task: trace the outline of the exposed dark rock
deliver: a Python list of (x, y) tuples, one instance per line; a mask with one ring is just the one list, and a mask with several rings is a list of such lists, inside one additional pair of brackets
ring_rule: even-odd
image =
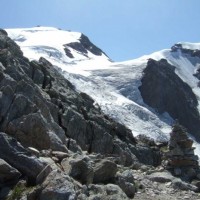
[(30, 183), (34, 183), (37, 176), (43, 169), (45, 165), (41, 162), (35, 157), (31, 157), (30, 153), (19, 143), (13, 138), (4, 133), (0, 133), (0, 158), (4, 160), (17, 169), (22, 174), (26, 175), (29, 179)]
[(125, 193), (129, 198), (133, 198), (135, 194), (136, 190), (136, 188), (134, 180), (133, 172), (131, 170), (127, 170), (122, 173), (118, 173), (117, 175), (117, 179), (116, 184), (119, 185), (119, 186)]
[(94, 178), (93, 182), (96, 183), (106, 183), (113, 182), (113, 180), (116, 174), (117, 170), (117, 165), (114, 163), (108, 160), (102, 160), (99, 162), (95, 163), (94, 172)]
[[(142, 80), (142, 84), (139, 88), (143, 99), (145, 103), (154, 108), (157, 112), (161, 113), (168, 112), (173, 119), (178, 119), (181, 124), (188, 129), (188, 131), (192, 134), (200, 141), (200, 117), (197, 108), (198, 103), (196, 97), (189, 86), (178, 77), (175, 72), (175, 67), (171, 65), (164, 59), (157, 61), (149, 59), (147, 66), (144, 71), (144, 74)], [(184, 112), (182, 111), (184, 107)]]
[(160, 150), (156, 147), (150, 147), (146, 145), (142, 144), (143, 145), (139, 144), (135, 146), (132, 146), (131, 148), (131, 152), (136, 156), (139, 161), (140, 162), (147, 165), (157, 166), (161, 164), (161, 155)]
[(37, 198), (40, 200), (50, 200), (48, 199), (55, 200), (60, 200), (73, 199), (77, 199), (76, 190), (77, 189), (78, 191), (78, 187), (76, 187), (76, 185), (72, 178), (71, 179), (68, 175), (58, 171), (52, 171), (48, 176), (44, 182), (41, 186), (41, 191)]
[(82, 151), (80, 147), (77, 143), (76, 141), (71, 138), (68, 138), (66, 142), (67, 144), (67, 148), (71, 151), (75, 153), (76, 152), (77, 153), (81, 153)]
[(84, 199), (93, 200), (97, 199), (100, 200), (119, 200), (117, 199), (123, 200), (127, 200), (129, 199), (121, 189), (119, 186), (112, 184), (108, 184), (106, 185), (89, 185), (89, 187), (85, 190), (86, 195), (80, 195), (78, 199), (81, 200), (86, 200)]
[(74, 58), (73, 54), (71, 52), (67, 47), (67, 45), (64, 45), (65, 49), (64, 47), (64, 50), (66, 54), (69, 58)]
[(87, 57), (88, 51), (92, 53), (97, 56), (101, 56), (102, 54), (107, 55), (104, 52), (92, 43), (91, 42), (88, 38), (88, 37), (83, 34), (82, 34), (79, 40), (79, 42), (75, 42), (69, 43), (65, 45), (64, 45), (66, 54), (68, 57), (73, 58), (73, 56), (70, 51), (67, 47), (70, 47), (80, 53)]
[(11, 192), (11, 188), (9, 187), (1, 187), (0, 190), (0, 199), (5, 200), (3, 199), (7, 199), (6, 198), (9, 194)]
[(173, 52), (177, 52), (179, 50), (183, 53), (187, 54), (193, 57), (199, 57), (200, 59), (200, 50), (199, 49), (195, 49), (195, 50), (183, 48), (182, 44), (178, 43), (179, 44), (175, 44), (175, 45), (171, 47), (171, 51)]
[(1, 29), (0, 30), (1, 34), (3, 34), (7, 36), (8, 36), (7, 32), (5, 30)]
[(172, 184), (175, 189), (184, 190), (188, 191), (189, 190), (196, 192), (198, 191), (198, 187), (196, 187), (196, 186), (185, 182), (179, 179), (174, 179), (172, 182)]
[[(65, 53), (68, 46), (69, 47), (70, 47), (80, 53), (87, 57), (87, 51), (84, 47), (80, 42), (72, 42), (74, 43), (69, 43), (63, 46), (65, 46)], [(67, 56), (69, 52), (67, 52), (66, 54)]]
[(46, 178), (53, 170), (53, 169), (50, 164), (45, 167), (44, 168), (38, 175), (36, 179), (36, 184), (40, 184), (43, 183), (43, 182)]
[(12, 167), (6, 162), (4, 160), (0, 159), (0, 188), (2, 184), (3, 185), (9, 184), (13, 183), (16, 183), (19, 179), (20, 175), (21, 176), (20, 172), (16, 169)]
[[(200, 81), (200, 65), (199, 65), (196, 71), (193, 75), (199, 79)], [(199, 86), (200, 88), (200, 85)]]
[(91, 160), (87, 157), (77, 157), (79, 158), (74, 158), (64, 159), (61, 164), (65, 172), (75, 179), (82, 183), (83, 184), (87, 184), (87, 185), (92, 183), (93, 181), (94, 172), (92, 167)]
[(58, 158), (59, 162), (60, 162), (65, 158), (69, 157), (69, 154), (65, 152), (57, 151), (53, 151), (51, 152), (52, 156), (53, 156), (57, 158)]
[(163, 172), (156, 172), (149, 175), (146, 177), (152, 181), (162, 183), (171, 182), (176, 178), (169, 173), (171, 172), (167, 172), (165, 171)]

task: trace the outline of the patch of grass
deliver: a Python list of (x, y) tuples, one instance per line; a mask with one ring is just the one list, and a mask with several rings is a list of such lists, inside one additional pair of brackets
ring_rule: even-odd
[(16, 185), (13, 189), (12, 194), (11, 192), (11, 196), (10, 194), (6, 200), (17, 200), (21, 198), (22, 197), (22, 193), (27, 189), (23, 186), (21, 185)]

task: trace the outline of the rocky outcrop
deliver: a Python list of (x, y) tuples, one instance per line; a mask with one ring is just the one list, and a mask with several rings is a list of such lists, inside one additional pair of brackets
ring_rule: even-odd
[(64, 159), (61, 164), (65, 172), (75, 179), (83, 184), (87, 184), (86, 185), (93, 183), (94, 171), (92, 167), (92, 161), (86, 156), (80, 156), (76, 158), (74, 158)]
[[(200, 81), (200, 64), (197, 69), (196, 70), (196, 71), (193, 75), (199, 79)], [(198, 83), (199, 88), (200, 86), (200, 84)]]
[(68, 175), (61, 172), (52, 171), (44, 182), (41, 187), (42, 189), (42, 191), (39, 190), (37, 193), (36, 198), (40, 200), (59, 200), (72, 199), (77, 199), (76, 190), (78, 190), (78, 186), (76, 186), (76, 183), (74, 183), (73, 179), (68, 176)]
[(92, 43), (91, 42), (88, 37), (83, 34), (81, 34), (81, 38), (80, 36), (79, 42), (75, 42), (69, 43), (65, 45), (64, 45), (66, 54), (68, 57), (73, 58), (73, 56), (70, 51), (67, 47), (69, 47), (86, 56), (87, 58), (88, 51), (97, 56), (101, 56), (102, 54), (107, 55), (104, 52)]
[(16, 169), (11, 166), (6, 162), (4, 160), (0, 159), (0, 188), (2, 184), (3, 185), (4, 185), (16, 183), (19, 179), (21, 175), (21, 173)]
[(173, 52), (177, 52), (179, 49), (182, 53), (190, 55), (192, 57), (199, 57), (200, 59), (200, 50), (199, 49), (195, 49), (195, 50), (183, 48), (182, 44), (180, 43), (176, 44), (175, 45), (171, 47), (171, 51)]
[(102, 161), (96, 163), (94, 169), (94, 178), (93, 182), (96, 183), (106, 183), (113, 182), (114, 177), (115, 177), (117, 170), (117, 165), (111, 161), (103, 159), (104, 160), (100, 160)]
[(141, 80), (142, 84), (139, 88), (143, 99), (146, 104), (154, 108), (157, 112), (161, 114), (165, 112), (169, 113), (170, 116), (174, 119), (178, 119), (181, 125), (187, 128), (189, 132), (195, 136), (200, 141), (200, 117), (197, 108), (198, 103), (196, 97), (193, 92), (191, 88), (176, 75), (174, 66), (170, 65), (167, 61), (163, 59), (159, 61), (154, 61), (156, 60), (149, 59), (147, 66), (144, 71), (143, 79)]
[[(73, 198), (80, 196), (77, 192), (82, 193), (91, 199), (95, 192), (93, 189), (97, 187), (103, 200), (107, 195), (123, 199), (127, 199), (127, 195), (123, 192), (125, 183), (122, 190), (116, 185), (98, 186), (88, 186), (94, 183), (99, 183), (104, 184), (115, 183), (115, 177), (118, 169), (116, 165), (129, 166), (138, 161), (135, 155), (137, 148), (132, 149), (137, 143), (130, 130), (124, 126), (112, 120), (107, 116), (102, 113), (100, 109), (94, 106), (94, 100), (84, 93), (78, 93), (73, 86), (53, 65), (43, 58), (38, 61), (30, 61), (25, 58), (19, 47), (8, 37), (5, 31), (0, 31), (0, 132), (0, 159), (4, 160), (12, 167), (19, 171), (24, 179), (28, 181), (28, 185), (37, 185), (33, 192), (26, 191), (26, 184), (23, 189), (23, 195), (29, 198), (48, 199), (49, 195), (54, 199)], [(82, 43), (92, 51), (97, 54), (98, 49), (91, 47), (83, 36)], [(79, 191), (85, 183), (88, 187), (87, 192)], [(148, 145), (146, 149), (151, 149)], [(67, 184), (70, 188), (65, 188)]]
[(81, 195), (78, 199), (82, 200), (86, 199), (93, 200), (93, 199), (106, 200), (114, 199), (127, 200), (129, 199), (119, 186), (112, 184), (108, 184), (106, 185), (90, 185), (86, 191), (88, 195), (82, 196)]
[(22, 174), (28, 177), (29, 178), (29, 182), (30, 184), (34, 184), (37, 176), (43, 169), (45, 165), (35, 157), (34, 156), (32, 157), (28, 151), (19, 143), (18, 144), (17, 140), (11, 137), (4, 133), (0, 133), (0, 158), (4, 160), (19, 171)]
[(118, 173), (116, 178), (116, 182), (119, 186), (125, 193), (129, 198), (134, 198), (135, 192), (136, 194), (136, 189), (135, 182), (133, 174), (134, 172), (130, 170), (127, 170), (121, 173)]

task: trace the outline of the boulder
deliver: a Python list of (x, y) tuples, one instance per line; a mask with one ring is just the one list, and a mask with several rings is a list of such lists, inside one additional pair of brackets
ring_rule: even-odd
[(117, 165), (111, 161), (104, 159), (100, 161), (96, 163), (95, 162), (94, 173), (94, 178), (93, 182), (96, 183), (106, 183), (113, 182), (113, 180), (116, 174), (117, 170)]
[(66, 174), (60, 171), (54, 170), (48, 175), (46, 179), (41, 186), (41, 191), (38, 198), (40, 200), (58, 200), (75, 199), (77, 198), (76, 191), (76, 186), (72, 178), (71, 178)]
[(53, 151), (51, 152), (52, 156), (56, 156), (54, 157), (58, 158), (59, 162), (63, 160), (65, 158), (69, 157), (69, 154), (65, 152), (57, 151)]
[(61, 163), (61, 165), (66, 173), (70, 174), (69, 175), (83, 184), (89, 184), (93, 182), (94, 171), (93, 170), (90, 159), (87, 157), (79, 157), (77, 158), (68, 158), (64, 159)]
[(4, 133), (0, 132), (0, 158), (4, 160), (17, 169), (22, 174), (28, 177), (30, 182), (33, 183), (34, 183), (37, 176), (43, 169), (45, 165), (35, 157), (33, 156), (31, 156), (30, 152), (25, 149), (17, 140), (11, 137)]
[(117, 174), (117, 179), (116, 183), (124, 192), (129, 198), (134, 198), (134, 196), (136, 192), (136, 188), (134, 180), (133, 173), (131, 170), (127, 170), (125, 171)]
[(0, 190), (0, 199), (4, 200), (5, 199), (6, 199), (11, 191), (11, 188), (7, 187), (1, 187)]
[(163, 172), (155, 172), (149, 175), (147, 175), (147, 178), (152, 181), (155, 182), (164, 183), (173, 181), (173, 180), (176, 178), (172, 176), (169, 172), (165, 171)]
[(79, 196), (78, 197), (79, 200), (86, 200), (84, 199), (92, 200), (96, 199), (101, 200), (127, 200), (129, 199), (119, 186), (113, 184), (101, 185), (96, 185), (90, 184), (87, 189), (85, 191), (85, 195), (84, 193)]
[(131, 148), (131, 152), (136, 156), (139, 161), (140, 162), (146, 165), (157, 166), (161, 164), (161, 154), (158, 148), (156, 147), (151, 147), (145, 144), (138, 144), (134, 146), (132, 144)]
[(82, 153), (82, 151), (80, 147), (77, 143), (76, 141), (71, 138), (67, 138), (66, 141), (67, 146), (68, 150), (69, 150), (75, 153)]
[(175, 179), (172, 181), (172, 185), (174, 189), (184, 190), (188, 191), (189, 190), (196, 192), (198, 191), (198, 187), (192, 184), (187, 183), (183, 181), (180, 179)]
[(36, 148), (30, 147), (28, 147), (27, 150), (31, 152), (31, 154), (36, 156), (37, 157), (41, 156), (40, 155), (40, 153)]
[(46, 166), (38, 175), (36, 179), (36, 184), (41, 184), (46, 178), (53, 170), (53, 166), (52, 168), (50, 164)]
[(19, 179), (21, 175), (21, 173), (16, 169), (11, 166), (5, 161), (1, 159), (0, 160), (0, 185), (3, 185), (12, 183), (16, 183)]

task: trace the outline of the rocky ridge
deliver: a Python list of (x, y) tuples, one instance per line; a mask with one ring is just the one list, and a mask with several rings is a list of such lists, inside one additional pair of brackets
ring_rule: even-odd
[[(163, 193), (166, 188), (171, 192), (171, 199), (180, 197), (184, 198), (187, 194), (190, 198), (198, 199), (198, 187), (186, 182), (168, 175), (165, 169), (161, 167), (162, 155), (161, 147), (167, 144), (158, 144), (144, 136), (134, 138), (130, 130), (124, 126), (112, 120), (102, 112), (98, 105), (94, 105), (94, 100), (84, 93), (78, 93), (70, 82), (65, 79), (62, 75), (53, 65), (43, 58), (38, 61), (30, 61), (24, 57), (19, 47), (9, 38), (4, 30), (0, 30), (0, 136), (0, 199), (40, 200), (85, 199), (142, 199), (156, 199), (156, 196), (166, 199), (169, 194)], [(160, 186), (155, 190), (158, 181)], [(160, 176), (164, 178), (151, 178)], [(154, 173), (160, 171), (160, 175)]]
[[(184, 82), (175, 72), (175, 66), (169, 64), (166, 59), (162, 59), (158, 61), (152, 59), (148, 59), (147, 66), (144, 70), (144, 74), (141, 80), (142, 84), (139, 88), (144, 102), (156, 110), (160, 114), (167, 112), (174, 119), (178, 119), (181, 124), (186, 127), (188, 131), (194, 135), (197, 140), (199, 140), (200, 120), (200, 116), (197, 108), (198, 104), (197, 98), (189, 85)], [(184, 112), (182, 111), (184, 107)]]
[[(8, 172), (15, 174), (11, 181), (25, 179), (28, 185), (36, 185), (43, 182), (46, 176), (53, 170), (57, 170), (64, 176), (64, 171), (73, 178), (68, 178), (68, 182), (73, 185), (74, 179), (83, 184), (96, 183), (114, 183), (115, 176), (117, 169), (117, 164), (125, 166), (130, 166), (134, 163), (139, 162), (135, 154), (143, 151), (143, 147), (137, 146), (137, 142), (129, 130), (122, 125), (113, 121), (102, 113), (99, 107), (93, 105), (94, 101), (86, 94), (76, 92), (72, 84), (68, 81), (46, 60), (42, 58), (38, 61), (29, 62), (23, 55), (19, 47), (8, 37), (6, 31), (0, 30), (0, 100), (1, 105), (0, 112), (0, 128), (1, 134), (0, 157), (2, 159), (2, 166), (7, 166)], [(153, 149), (147, 146), (150, 152), (151, 164), (157, 164), (154, 160), (159, 154)], [(3, 191), (7, 184), (7, 180), (2, 177), (2, 184), (1, 191)], [(37, 198), (45, 199), (43, 189)], [(63, 160), (66, 155), (71, 158), (66, 161)], [(84, 157), (84, 151), (88, 152), (89, 156)], [(111, 167), (112, 173), (107, 172), (108, 167)], [(105, 161), (99, 163), (99, 160), (105, 159)], [(83, 188), (78, 183), (78, 189)], [(73, 196), (78, 196), (74, 190)], [(110, 189), (118, 186), (109, 186)], [(101, 175), (105, 176), (103, 181)], [(83, 172), (85, 176), (81, 177)], [(62, 176), (58, 174), (54, 176)]]

